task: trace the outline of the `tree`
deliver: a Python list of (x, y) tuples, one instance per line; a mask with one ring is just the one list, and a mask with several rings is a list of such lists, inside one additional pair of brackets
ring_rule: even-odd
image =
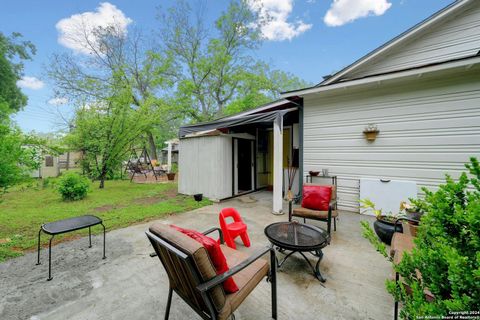
[(56, 96), (65, 97), (74, 103), (80, 106), (86, 103), (101, 104), (110, 104), (115, 90), (114, 85), (130, 89), (131, 108), (151, 108), (151, 115), (156, 117), (157, 121), (152, 121), (151, 126), (145, 127), (148, 142), (152, 158), (156, 159), (156, 143), (152, 133), (157, 123), (170, 121), (171, 110), (162, 98), (160, 92), (166, 90), (172, 86), (169, 75), (171, 68), (171, 56), (163, 56), (146, 48), (143, 34), (136, 30), (127, 34), (119, 25), (113, 24), (106, 27), (98, 27), (91, 29), (85, 24), (81, 22), (76, 27), (80, 32), (73, 33), (79, 38), (72, 39), (83, 46), (84, 51), (90, 53), (86, 55), (56, 54), (52, 57), (47, 73), (54, 82)]
[(23, 74), (23, 60), (31, 60), (31, 56), (35, 53), (35, 48), (31, 42), (27, 41), (18, 42), (18, 39), (21, 38), (21, 34), (17, 33), (13, 33), (9, 38), (0, 33), (0, 120), (5, 120), (9, 114), (19, 111), (27, 104), (27, 98), (16, 84)]
[(152, 113), (150, 108), (144, 105), (137, 108), (132, 108), (133, 100), (130, 87), (121, 87), (123, 81), (119, 80), (118, 85), (114, 85), (111, 97), (94, 104), (85, 105), (77, 110), (74, 122), (73, 129), (66, 139), (67, 143), (73, 148), (84, 151), (84, 166), (92, 178), (100, 180), (99, 188), (104, 188), (104, 183), (109, 174), (120, 167), (130, 147), (145, 131), (151, 124)]
[(11, 186), (25, 178), (30, 170), (39, 165), (35, 160), (35, 150), (24, 147), (28, 142), (26, 138), (17, 127), (10, 122), (10, 115), (22, 109), (27, 103), (27, 98), (21, 91), (16, 84), (23, 74), (23, 60), (31, 59), (31, 55), (35, 53), (35, 47), (28, 41), (17, 42), (21, 35), (15, 32), (11, 37), (7, 37), (0, 33), (0, 192), (3, 193)]
[(206, 121), (240, 109), (251, 108), (276, 98), (279, 92), (293, 87), (297, 88), (307, 84), (302, 80), (277, 70), (271, 71), (266, 64), (256, 59), (250, 54), (261, 45), (262, 40), (260, 34), (257, 14), (252, 11), (245, 0), (235, 0), (230, 2), (228, 7), (215, 22), (215, 35), (209, 34), (204, 25), (204, 9), (200, 4), (195, 11), (184, 1), (180, 1), (165, 14), (159, 15), (158, 19), (162, 28), (159, 34), (164, 51), (168, 55), (175, 57), (175, 66), (177, 83), (176, 100), (180, 109), (185, 113), (187, 120), (198, 121)]

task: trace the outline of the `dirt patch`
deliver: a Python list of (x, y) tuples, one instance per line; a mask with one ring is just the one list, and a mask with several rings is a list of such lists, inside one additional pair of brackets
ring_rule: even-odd
[(164, 201), (169, 199), (174, 198), (178, 195), (176, 190), (168, 190), (158, 195), (157, 195), (149, 197), (139, 198), (135, 199), (134, 202), (135, 204), (148, 205), (153, 204)]
[(105, 212), (113, 210), (121, 207), (125, 207), (126, 206), (110, 205), (104, 205), (99, 207), (93, 208), (94, 213), (95, 212)]

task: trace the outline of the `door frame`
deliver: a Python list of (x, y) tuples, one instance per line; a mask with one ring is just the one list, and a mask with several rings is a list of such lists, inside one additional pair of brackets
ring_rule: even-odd
[[(236, 196), (242, 194), (251, 192), (256, 190), (256, 139), (248, 139), (244, 138), (232, 137), (232, 196)], [(238, 140), (245, 140), (250, 142), (251, 154), (251, 188), (241, 193), (238, 192)]]

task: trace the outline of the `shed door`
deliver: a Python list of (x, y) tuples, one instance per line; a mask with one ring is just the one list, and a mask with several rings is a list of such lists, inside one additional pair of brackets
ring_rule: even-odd
[(235, 194), (239, 194), (245, 192), (250, 191), (254, 189), (254, 141), (250, 140), (242, 139), (234, 139), (234, 161), (235, 167), (234, 192)]

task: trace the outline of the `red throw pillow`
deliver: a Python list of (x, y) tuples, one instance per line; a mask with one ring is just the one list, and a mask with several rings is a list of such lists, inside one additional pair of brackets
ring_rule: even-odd
[(305, 208), (316, 210), (324, 211), (328, 211), (330, 200), (331, 200), (332, 188), (331, 186), (325, 186), (305, 185), (303, 188), (303, 197), (301, 206)]
[[(173, 225), (169, 225), (173, 228), (185, 234), (203, 245), (207, 251), (213, 263), (216, 270), (217, 275), (225, 272), (229, 270), (229, 268), (225, 256), (222, 251), (218, 242), (212, 238), (205, 235), (199, 232), (194, 230), (184, 229), (180, 227)], [(223, 282), (223, 287), (226, 293), (233, 293), (239, 290), (232, 276)]]

